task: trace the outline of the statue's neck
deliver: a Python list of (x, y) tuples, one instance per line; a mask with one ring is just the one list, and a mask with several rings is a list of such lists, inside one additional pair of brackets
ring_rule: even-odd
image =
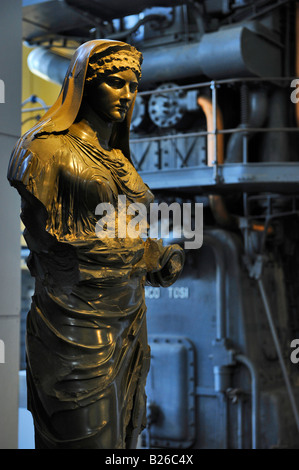
[(93, 141), (97, 140), (101, 147), (106, 150), (111, 150), (109, 143), (113, 127), (113, 123), (107, 121), (103, 119), (86, 103), (82, 102), (78, 115), (76, 120), (69, 130), (73, 127), (76, 131), (77, 134), (81, 135), (81, 137), (87, 140)]

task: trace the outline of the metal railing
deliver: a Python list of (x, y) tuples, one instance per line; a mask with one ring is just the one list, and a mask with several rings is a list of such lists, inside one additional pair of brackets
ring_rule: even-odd
[[(140, 91), (138, 96), (145, 97), (163, 93), (164, 94), (178, 91), (199, 90), (205, 88), (210, 88), (211, 92), (211, 96), (213, 117), (213, 131), (200, 131), (171, 133), (160, 135), (155, 135), (133, 138), (129, 139), (131, 144), (135, 144), (148, 142), (156, 142), (168, 140), (202, 137), (203, 136), (207, 137), (212, 135), (214, 139), (215, 154), (217, 155), (218, 143), (216, 138), (220, 135), (235, 134), (239, 133), (243, 135), (243, 164), (248, 163), (248, 133), (255, 133), (286, 132), (288, 133), (299, 132), (299, 127), (261, 127), (255, 128), (244, 125), (240, 128), (219, 129), (217, 125), (218, 89), (224, 85), (242, 85), (252, 83), (258, 84), (263, 83), (268, 83), (280, 85), (293, 81), (297, 77), (247, 77), (243, 78), (238, 78), (215, 80), (204, 82), (186, 85), (169, 87), (162, 90), (157, 89), (148, 91)], [(218, 164), (217, 157), (214, 162), (214, 171), (215, 179), (218, 178)]]

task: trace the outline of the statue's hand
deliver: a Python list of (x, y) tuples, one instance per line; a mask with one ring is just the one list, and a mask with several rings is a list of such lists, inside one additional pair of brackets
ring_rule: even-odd
[(183, 249), (178, 245), (172, 245), (165, 247), (161, 250), (160, 254), (156, 268), (148, 272), (147, 279), (148, 283), (154, 286), (158, 286), (167, 287), (171, 285), (176, 281), (180, 274), (183, 268), (185, 257)]

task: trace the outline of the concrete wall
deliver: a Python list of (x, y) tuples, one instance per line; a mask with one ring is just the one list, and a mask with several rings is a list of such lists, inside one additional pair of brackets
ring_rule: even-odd
[(4, 84), (4, 104), (0, 98), (0, 256), (1, 260), (0, 279), (0, 338), (4, 344), (5, 353), (4, 362), (0, 356), (0, 449), (6, 449), (17, 448), (18, 442), (18, 387), (20, 328), (20, 301), (21, 297), (20, 286), (20, 222), (19, 218), (20, 206), (20, 199), (16, 190), (10, 187), (6, 177), (9, 159), (12, 149), (20, 135), (21, 123), (21, 98), (22, 32), (22, 0), (1, 0), (0, 7), (0, 79)]

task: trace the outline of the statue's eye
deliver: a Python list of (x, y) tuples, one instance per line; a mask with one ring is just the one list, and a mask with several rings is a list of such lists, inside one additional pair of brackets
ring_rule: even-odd
[(125, 84), (125, 80), (122, 79), (118, 77), (107, 77), (106, 82), (108, 85), (114, 88), (122, 88)]
[(120, 89), (124, 87), (128, 84), (129, 84), (129, 88), (131, 93), (135, 93), (138, 87), (138, 82), (132, 81), (133, 82), (128, 82), (120, 77), (114, 76), (108, 76), (105, 81), (109, 86), (116, 89)]
[(136, 82), (131, 82), (130, 85), (130, 89), (131, 93), (133, 93), (137, 90), (138, 86), (138, 83)]

